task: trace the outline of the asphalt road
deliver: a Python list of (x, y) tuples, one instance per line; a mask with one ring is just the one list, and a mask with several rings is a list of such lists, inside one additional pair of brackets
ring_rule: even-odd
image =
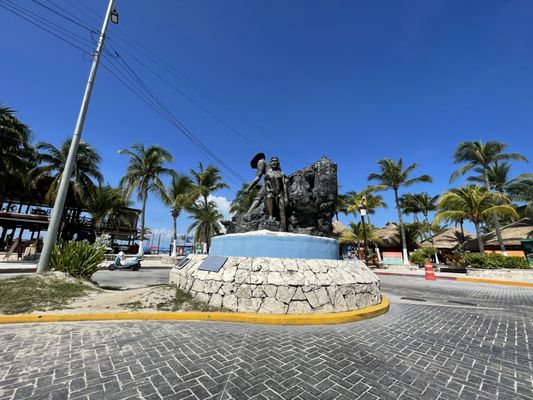
[[(213, 322), (161, 322), (153, 321), (8, 325), (0, 326), (0, 399), (161, 399), (436, 399), (533, 399), (533, 363), (530, 339), (533, 335), (533, 289), (450, 281), (429, 282), (419, 278), (381, 277), (383, 290), (391, 300), (391, 309), (387, 314), (373, 319), (336, 326), (286, 327)], [(156, 283), (165, 279), (168, 271), (141, 271), (128, 275), (128, 271), (102, 274), (102, 279), (111, 282), (144, 279), (146, 283)]]

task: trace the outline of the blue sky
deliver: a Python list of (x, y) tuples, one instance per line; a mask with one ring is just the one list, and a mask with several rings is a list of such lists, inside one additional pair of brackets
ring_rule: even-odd
[[(121, 58), (106, 57), (110, 68), (124, 60), (168, 107), (215, 154), (247, 180), (252, 180), (255, 172), (249, 168), (249, 158), (259, 150), (278, 155), (287, 174), (312, 163), (325, 154), (338, 164), (341, 192), (364, 188), (368, 174), (377, 170), (377, 159), (402, 157), (406, 163), (418, 162), (417, 174), (431, 174), (435, 184), (416, 185), (409, 190), (438, 194), (450, 187), (448, 179), (455, 167), (451, 160), (455, 145), (464, 140), (499, 140), (509, 144), (509, 151), (520, 152), (532, 160), (533, 114), (533, 4), (529, 1), (296, 1), (162, 1), (117, 0), (120, 24), (109, 28), (108, 50), (117, 52)], [(36, 140), (58, 144), (72, 133), (89, 70), (93, 39), (88, 31), (63, 19), (30, 0), (20, 0), (15, 3), (81, 36), (86, 54), (0, 8), (0, 77), (0, 101), (16, 109), (19, 117), (33, 128)], [(102, 172), (109, 183), (116, 184), (126, 168), (127, 159), (116, 152), (137, 142), (163, 145), (174, 154), (173, 168), (184, 172), (210, 160), (164, 119), (147, 106), (104, 69), (100, 67), (82, 138), (96, 147), (103, 157)], [(85, 25), (99, 29), (107, 1), (39, 0), (42, 4), (79, 17)], [(153, 62), (156, 58), (137, 52), (138, 46), (132, 38), (247, 119), (240, 118)], [(157, 199), (150, 199), (146, 225), (156, 229), (171, 229), (169, 213)], [(130, 57), (128, 51), (224, 123), (219, 122), (172, 89)], [(241, 182), (222, 169), (231, 189), (216, 192), (220, 204), (232, 199)], [(372, 222), (379, 225), (396, 218), (391, 193), (384, 194), (390, 209), (378, 211)], [(531, 171), (531, 165), (517, 162), (510, 171), (512, 176)], [(180, 232), (190, 223), (185, 216), (179, 220)]]

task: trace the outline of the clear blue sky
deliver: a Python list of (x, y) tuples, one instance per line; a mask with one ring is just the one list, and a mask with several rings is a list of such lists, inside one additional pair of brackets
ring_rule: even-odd
[[(296, 1), (171, 1), (117, 0), (121, 24), (109, 26), (109, 43), (182, 122), (226, 163), (248, 181), (254, 177), (248, 159), (259, 150), (280, 156), (286, 174), (312, 163), (325, 154), (338, 164), (341, 192), (364, 188), (368, 174), (376, 171), (377, 159), (403, 157), (406, 163), (418, 162), (417, 174), (429, 173), (435, 181), (409, 189), (437, 194), (449, 188), (448, 178), (454, 169), (451, 153), (460, 140), (500, 140), (509, 144), (509, 149), (532, 159), (533, 115), (533, 3), (529, 1)], [(33, 128), (36, 140), (58, 144), (72, 133), (90, 66), (89, 56), (0, 8), (0, 77), (0, 101), (16, 109), (19, 117)], [(173, 167), (179, 172), (211, 161), (173, 127), (136, 97), (102, 67), (99, 71), (82, 139), (97, 147), (103, 158), (102, 171), (107, 181), (116, 185), (127, 165), (127, 159), (116, 152), (136, 142), (166, 146), (175, 156)], [(129, 38), (133, 38), (263, 129), (256, 129), (151, 62), (153, 58), (138, 54)], [(58, 6), (82, 19), (86, 25), (100, 27), (107, 1), (38, 0), (49, 7)], [(15, 3), (78, 34), (90, 42), (81, 45), (89, 52), (94, 48), (90, 33), (29, 0), (20, 0)], [(216, 116), (258, 146), (231, 131), (163, 83), (129, 56), (128, 50)], [(150, 199), (146, 224), (152, 228), (171, 229), (170, 213), (155, 199)], [(385, 194), (390, 209), (378, 212), (373, 221), (377, 226), (396, 219), (391, 194)], [(231, 200), (241, 183), (222, 170), (232, 188), (215, 194)], [(531, 164), (515, 163), (510, 175), (531, 171)], [(181, 233), (189, 221), (184, 217), (179, 221)], [(80, 3), (89, 4), (95, 15)]]

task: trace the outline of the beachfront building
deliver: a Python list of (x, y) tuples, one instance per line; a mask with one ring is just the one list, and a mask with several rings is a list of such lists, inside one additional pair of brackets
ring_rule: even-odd
[(447, 264), (453, 263), (454, 257), (453, 253), (463, 244), (476, 238), (476, 236), (463, 229), (456, 227), (447, 230), (431, 238), (434, 240), (427, 239), (423, 240), (420, 244), (421, 247), (433, 247), (437, 249), (439, 253), (438, 254), (440, 260)]
[[(51, 178), (45, 178), (36, 182), (36, 187), (29, 192), (19, 189), (12, 185), (0, 202), (0, 252), (5, 252), (4, 257), (16, 254), (18, 258), (34, 258), (36, 253), (40, 252), (42, 241), (41, 234), (47, 230), (53, 205), (45, 199), (45, 195), (51, 183)], [(70, 189), (67, 196), (59, 236), (62, 240), (86, 239), (93, 243), (97, 235), (105, 233), (110, 235), (110, 247), (114, 250), (123, 249), (132, 252), (136, 249), (135, 241), (138, 237), (137, 222), (140, 210), (127, 208), (96, 225), (89, 213), (78, 203), (72, 190)]]
[[(529, 239), (533, 239), (533, 218), (526, 217), (505, 226), (500, 229), (504, 245), (509, 256), (514, 256), (525, 257), (521, 241)], [(501, 253), (501, 251), (495, 231), (492, 231), (487, 234), (483, 235), (483, 241), (485, 249), (485, 253)], [(465, 245), (465, 249), (472, 252), (478, 252), (479, 248), (477, 239), (468, 241)]]

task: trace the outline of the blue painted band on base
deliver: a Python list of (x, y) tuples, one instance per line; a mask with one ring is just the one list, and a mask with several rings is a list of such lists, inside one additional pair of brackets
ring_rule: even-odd
[(225, 256), (260, 257), (289, 258), (318, 259), (339, 259), (339, 246), (337, 241), (332, 239), (308, 235), (280, 236), (258, 235), (226, 235), (213, 238), (209, 253), (210, 255)]

